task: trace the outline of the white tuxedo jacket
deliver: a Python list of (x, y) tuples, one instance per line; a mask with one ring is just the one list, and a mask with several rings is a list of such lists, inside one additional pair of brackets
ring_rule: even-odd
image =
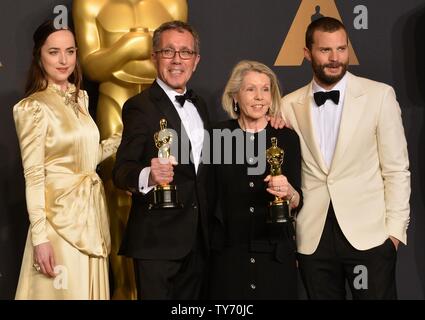
[(285, 119), (299, 135), (302, 154), (302, 189), (305, 203), (298, 215), (296, 223), (298, 251), (303, 254), (312, 254), (317, 248), (324, 226), (329, 205), (331, 200), (341, 230), (352, 246), (360, 250), (366, 250), (381, 244), (391, 235), (406, 244), (407, 240), (406, 233), (409, 221), (410, 176), (407, 146), (401, 116), (401, 111), (392, 88), (385, 84), (358, 77), (348, 73), (345, 97), (336, 148), (331, 166), (327, 168), (323, 159), (313, 125), (312, 114), (313, 95), (312, 83), (289, 94), (283, 98), (283, 110)]

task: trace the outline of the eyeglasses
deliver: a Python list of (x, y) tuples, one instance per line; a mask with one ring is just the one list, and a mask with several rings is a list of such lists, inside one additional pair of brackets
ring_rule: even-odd
[(188, 60), (192, 58), (196, 53), (195, 51), (189, 50), (183, 50), (177, 51), (173, 49), (161, 49), (163, 50), (158, 50), (154, 52), (156, 53), (160, 53), (162, 58), (169, 59), (171, 59), (175, 57), (176, 53), (178, 53), (181, 59), (186, 60)]

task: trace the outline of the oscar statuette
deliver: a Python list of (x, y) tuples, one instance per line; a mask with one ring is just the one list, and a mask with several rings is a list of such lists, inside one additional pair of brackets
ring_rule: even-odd
[[(175, 185), (167, 184), (157, 185), (154, 189), (154, 203), (150, 205), (149, 209), (172, 209), (181, 208), (182, 206), (178, 201), (177, 192), (177, 188)], [(161, 161), (168, 162), (171, 154), (170, 151), (171, 145), (173, 141), (173, 136), (171, 131), (167, 129), (167, 121), (164, 119), (160, 119), (160, 131), (156, 132), (154, 135), (155, 146), (158, 148), (158, 157)]]
[[(291, 220), (290, 216), (289, 207), (289, 201), (283, 199), (277, 196), (276, 195), (273, 201), (269, 202), (266, 220), (267, 223), (284, 223)], [(270, 166), (270, 176), (277, 176), (282, 174), (281, 164), (283, 163), (284, 153), (283, 149), (279, 148), (277, 145), (277, 138), (272, 136), (271, 140), (272, 146), (266, 150), (266, 159)]]

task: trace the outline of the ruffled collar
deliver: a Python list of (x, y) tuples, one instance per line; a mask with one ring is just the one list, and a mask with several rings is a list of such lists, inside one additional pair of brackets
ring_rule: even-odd
[(50, 88), (62, 95), (62, 94), (67, 95), (74, 94), (76, 90), (76, 88), (74, 84), (70, 83), (68, 83), (67, 89), (64, 91), (63, 91), (61, 86), (57, 84), (53, 83), (49, 83), (48, 86)]
[(53, 83), (49, 83), (48, 85), (48, 89), (52, 90), (60, 96), (65, 104), (66, 105), (72, 107), (73, 110), (77, 117), (79, 117), (80, 112), (84, 114), (86, 113), (84, 111), (75, 100), (76, 89), (75, 85), (70, 83), (65, 91), (64, 90), (63, 91), (61, 86)]

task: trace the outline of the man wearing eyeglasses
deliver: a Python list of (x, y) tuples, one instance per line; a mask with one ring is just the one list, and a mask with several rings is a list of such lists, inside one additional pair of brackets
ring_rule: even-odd
[[(122, 115), (124, 128), (122, 142), (117, 153), (117, 158), (113, 173), (115, 184), (120, 188), (132, 192), (132, 205), (120, 253), (133, 258), (139, 299), (195, 299), (199, 298), (205, 266), (206, 253), (208, 249), (206, 212), (207, 206), (206, 184), (207, 168), (200, 160), (204, 137), (204, 130), (209, 124), (208, 111), (203, 100), (186, 87), (200, 59), (199, 50), (199, 36), (189, 24), (179, 21), (163, 23), (154, 33), (153, 38), (152, 58), (157, 72), (157, 78), (149, 88), (126, 102), (123, 108)], [(175, 131), (178, 137), (173, 142), (178, 150), (177, 165), (173, 158), (168, 162), (158, 158), (158, 150), (155, 145), (154, 136), (160, 129), (159, 125), (162, 118), (166, 120), (167, 128)], [(178, 199), (183, 208), (153, 210), (148, 207), (154, 203), (154, 186), (171, 184), (177, 187)]]

